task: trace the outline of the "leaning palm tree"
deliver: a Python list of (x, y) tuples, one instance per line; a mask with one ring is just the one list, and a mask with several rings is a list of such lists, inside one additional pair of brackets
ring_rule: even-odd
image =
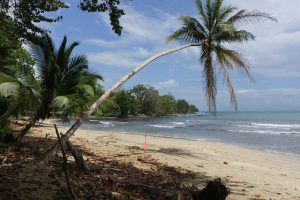
[[(234, 106), (235, 110), (237, 109), (236, 102), (236, 98), (231, 80), (229, 76), (228, 69), (239, 69), (245, 72), (248, 77), (253, 80), (246, 61), (238, 52), (226, 48), (223, 44), (246, 42), (255, 38), (253, 34), (244, 30), (240, 30), (238, 26), (239, 24), (247, 22), (256, 22), (260, 20), (268, 19), (276, 21), (270, 14), (257, 11), (253, 11), (249, 12), (245, 10), (238, 10), (236, 7), (223, 5), (223, 0), (205, 0), (203, 5), (202, 0), (196, 0), (196, 3), (200, 16), (199, 20), (191, 17), (182, 17), (179, 19), (183, 22), (183, 26), (169, 37), (167, 41), (179, 41), (185, 43), (185, 45), (159, 53), (149, 58), (141, 64), (136, 67), (130, 72), (116, 83), (97, 100), (82, 117), (78, 118), (72, 126), (66, 133), (62, 139), (63, 142), (67, 141), (81, 125), (83, 120), (91, 115), (102, 103), (109, 96), (118, 88), (129, 79), (150, 63), (155, 60), (165, 55), (187, 48), (196, 46), (199, 47), (200, 53), (200, 63), (203, 64), (203, 73), (205, 81), (205, 88), (209, 111), (214, 113), (216, 108), (216, 94), (217, 90), (216, 85), (216, 67), (213, 65), (215, 57), (222, 71), (227, 84), (231, 97), (231, 102)], [(56, 143), (46, 154), (44, 158), (45, 163), (55, 154), (59, 147)]]
[[(237, 102), (232, 82), (229, 75), (228, 70), (237, 69), (243, 71), (251, 81), (254, 81), (253, 77), (251, 76), (247, 62), (242, 56), (241, 54), (234, 50), (228, 48), (224, 45), (232, 43), (240, 43), (255, 39), (255, 37), (252, 33), (239, 28), (240, 23), (253, 22), (263, 19), (267, 19), (276, 20), (269, 15), (269, 14), (256, 11), (248, 12), (245, 10), (238, 10), (238, 8), (231, 6), (223, 6), (223, 0), (206, 0), (205, 5), (204, 5), (201, 0), (196, 1), (198, 11), (200, 16), (199, 20), (193, 17), (185, 16), (179, 17), (183, 24), (183, 26), (173, 33), (168, 39), (168, 41), (178, 41), (186, 44), (195, 43), (202, 43), (200, 50), (200, 62), (203, 66), (204, 89), (206, 94), (208, 107), (210, 112), (216, 112), (216, 95), (217, 91), (216, 82), (216, 73), (217, 67), (219, 67), (227, 84), (231, 98), (230, 99), (235, 110), (237, 110)], [(215, 58), (217, 62), (213, 62)], [(213, 63), (217, 63), (216, 67)]]
[(65, 36), (58, 50), (55, 49), (52, 39), (46, 34), (41, 40), (39, 45), (32, 44), (30, 47), (30, 51), (35, 63), (37, 72), (36, 77), (30, 73), (25, 73), (18, 75), (11, 73), (0, 72), (0, 93), (7, 95), (13, 96), (13, 100), (10, 105), (6, 113), (0, 117), (0, 123), (13, 113), (23, 108), (29, 109), (31, 112), (31, 117), (28, 123), (18, 136), (18, 144), (24, 136), (33, 125), (38, 121), (51, 117), (52, 114), (59, 111), (65, 113), (64, 111), (69, 109), (71, 102), (74, 103), (76, 100), (84, 98), (88, 96), (93, 96), (96, 85), (98, 80), (102, 80), (102, 76), (92, 73), (88, 69), (88, 65), (87, 58), (83, 55), (71, 57), (73, 49), (79, 44), (76, 41), (69, 46), (67, 46), (67, 39)]

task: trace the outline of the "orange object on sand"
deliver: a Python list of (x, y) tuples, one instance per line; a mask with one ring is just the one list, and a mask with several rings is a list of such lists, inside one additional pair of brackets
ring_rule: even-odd
[(145, 133), (145, 137), (144, 148), (144, 152), (146, 152), (148, 148), (148, 145), (146, 139), (146, 135)]

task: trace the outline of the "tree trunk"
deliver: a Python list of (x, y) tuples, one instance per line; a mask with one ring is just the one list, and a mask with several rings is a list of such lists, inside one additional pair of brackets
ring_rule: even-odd
[(38, 119), (36, 115), (34, 116), (33, 116), (30, 120), (28, 124), (26, 124), (25, 128), (21, 130), (21, 131), (17, 137), (16, 140), (17, 138), (17, 143), (18, 147), (20, 145), (23, 138), (26, 134), (36, 122)]
[(82, 152), (81, 151), (76, 149), (76, 148), (70, 141), (66, 141), (66, 143), (68, 147), (71, 152), (72, 156), (74, 157), (77, 168), (82, 171), (88, 171), (89, 169), (85, 162), (83, 158)]
[[(74, 133), (81, 125), (83, 120), (88, 119), (91, 114), (101, 105), (103, 101), (107, 98), (117, 89), (133, 76), (150, 63), (159, 58), (165, 55), (187, 48), (196, 46), (200, 46), (203, 44), (201, 43), (192, 43), (194, 44), (190, 44), (178, 47), (170, 50), (164, 51), (153, 56), (149, 58), (139, 65), (137, 66), (130, 72), (118, 81), (108, 90), (95, 102), (92, 105), (87, 112), (83, 113), (83, 115), (79, 118), (76, 121), (67, 132), (63, 135), (61, 139), (64, 144), (66, 143), (66, 142)], [(44, 157), (43, 162), (46, 163), (54, 156), (59, 149), (59, 144), (57, 143), (49, 149), (46, 153)]]

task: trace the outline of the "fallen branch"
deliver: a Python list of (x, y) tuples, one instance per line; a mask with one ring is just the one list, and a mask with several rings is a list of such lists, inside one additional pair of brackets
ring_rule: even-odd
[(75, 160), (77, 168), (82, 171), (88, 171), (89, 169), (85, 162), (83, 158), (82, 152), (80, 150), (76, 149), (76, 147), (68, 140), (66, 143), (68, 147), (71, 152), (71, 153)]
[(69, 191), (71, 196), (71, 199), (76, 200), (76, 195), (72, 187), (70, 179), (69, 175), (70, 176), (67, 165), (67, 159), (65, 150), (60, 137), (56, 124), (54, 124), (55, 129), (59, 144), (60, 145), (63, 157), (63, 168), (65, 176), (66, 181), (68, 188)]

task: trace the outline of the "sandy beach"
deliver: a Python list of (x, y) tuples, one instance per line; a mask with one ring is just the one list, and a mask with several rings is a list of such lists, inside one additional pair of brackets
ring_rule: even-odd
[[(72, 137), (71, 141), (78, 145), (83, 149), (98, 155), (124, 162), (129, 162), (139, 168), (145, 168), (149, 167), (145, 163), (138, 161), (140, 156), (150, 156), (162, 163), (188, 170), (195, 174), (194, 178), (190, 180), (190, 184), (193, 184), (199, 187), (203, 187), (208, 179), (209, 180), (220, 177), (230, 189), (231, 193), (228, 199), (242, 200), (245, 199), (273, 199), (283, 200), (300, 199), (300, 159), (290, 157), (267, 152), (252, 150), (229, 145), (204, 141), (195, 141), (189, 140), (147, 136), (148, 149), (144, 153), (144, 135), (125, 133), (83, 130), (78, 130), (76, 135)], [(45, 134), (52, 133), (51, 137), (55, 137), (51, 127), (31, 132), (31, 136), (45, 137)], [(85, 158), (92, 162), (94, 161), (86, 154)], [(65, 131), (64, 127), (59, 130)]]

